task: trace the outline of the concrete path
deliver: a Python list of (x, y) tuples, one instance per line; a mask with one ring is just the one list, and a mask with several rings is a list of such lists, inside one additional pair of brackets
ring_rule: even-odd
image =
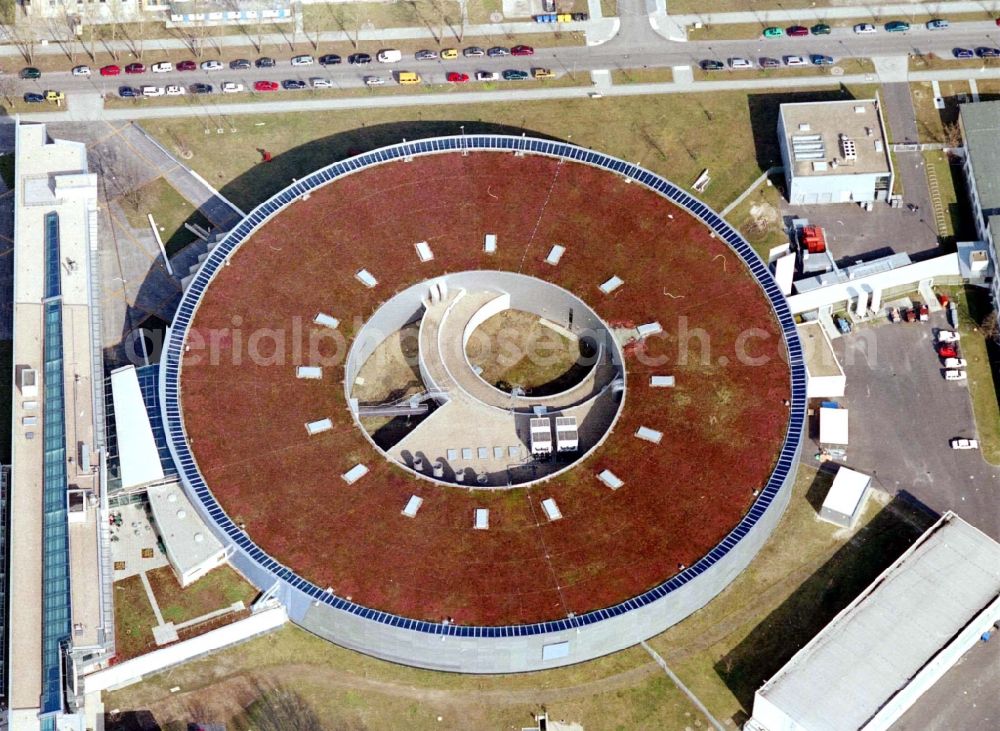
[(667, 675), (670, 679), (688, 698), (702, 713), (714, 728), (718, 731), (726, 731), (726, 728), (717, 720), (700, 700), (679, 678), (669, 667), (661, 656), (644, 640), (641, 645)]
[(894, 144), (918, 143), (919, 139), (909, 85), (906, 81), (905, 82), (883, 83), (880, 94), (883, 107), (883, 113), (891, 132), (891, 137)]
[(164, 619), (156, 599), (145, 571), (140, 573), (140, 577), (150, 605), (156, 618), (158, 625), (164, 625)]

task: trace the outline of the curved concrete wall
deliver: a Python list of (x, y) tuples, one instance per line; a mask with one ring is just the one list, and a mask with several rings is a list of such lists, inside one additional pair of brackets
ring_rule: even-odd
[[(219, 538), (232, 548), (231, 563), (261, 589), (275, 588), (293, 620), (302, 626), (341, 645), (393, 661), (422, 667), (463, 672), (498, 673), (526, 671), (575, 663), (626, 647), (657, 633), (704, 605), (745, 568), (772, 532), (788, 501), (801, 447), (806, 401), (806, 377), (802, 351), (789, 308), (765, 265), (736, 231), (712, 210), (666, 180), (634, 164), (565, 143), (522, 137), (480, 135), (429, 139), (391, 146), (330, 165), (299, 181), (258, 206), (217, 245), (184, 294), (171, 329), (161, 366), (161, 409), (170, 448), (192, 502)], [(231, 521), (212, 496), (187, 443), (180, 406), (180, 372), (184, 341), (202, 296), (226, 258), (262, 224), (305, 193), (360, 169), (410, 157), (463, 150), (503, 151), (557, 157), (604, 169), (654, 190), (703, 221), (743, 259), (773, 305), (785, 338), (792, 381), (788, 430), (774, 471), (744, 519), (714, 548), (691, 567), (641, 595), (611, 607), (552, 622), (502, 627), (477, 627), (421, 622), (358, 605), (312, 584), (266, 554)], [(554, 655), (543, 661), (546, 646)]]

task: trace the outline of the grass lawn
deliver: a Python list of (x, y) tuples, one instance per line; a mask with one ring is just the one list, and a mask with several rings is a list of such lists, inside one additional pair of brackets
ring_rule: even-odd
[(945, 125), (957, 124), (959, 103), (964, 99), (968, 100), (969, 84), (964, 81), (952, 82), (944, 81), (939, 84), (940, 92), (945, 104), (945, 109), (937, 109), (934, 104), (933, 88), (931, 82), (917, 82), (911, 84), (911, 95), (915, 112), (919, 138), (920, 142), (946, 143)]
[(180, 587), (170, 567), (164, 567), (146, 572), (165, 621), (179, 623), (194, 619), (213, 611), (227, 607), (239, 601), (248, 607), (257, 595), (258, 591), (227, 564), (215, 569), (185, 589)]
[(646, 69), (620, 69), (611, 71), (612, 84), (643, 83), (648, 83), (669, 82), (673, 81), (672, 69), (668, 68), (650, 68)]
[(155, 615), (149, 602), (140, 577), (137, 575), (115, 582), (113, 586), (115, 610), (116, 642), (116, 650), (119, 660), (130, 659), (156, 648), (151, 628), (157, 624)]
[[(780, 157), (774, 132), (780, 102), (844, 98), (866, 98), (872, 90), (864, 86), (845, 90), (791, 90), (774, 93), (725, 92), (704, 94), (507, 103), (499, 102), (404, 109), (372, 109), (274, 115), (243, 115), (236, 120), (237, 132), (206, 136), (202, 122), (189, 119), (148, 120), (143, 126), (170, 149), (190, 149), (194, 154), (189, 163), (245, 211), (306, 173), (347, 156), (406, 139), (458, 133), (463, 123), (467, 133), (491, 132), (528, 133), (558, 137), (640, 163), (684, 186), (691, 185), (703, 169), (709, 168), (713, 181), (702, 198), (720, 210), (741, 192), (766, 168), (779, 163)], [(260, 164), (262, 148), (273, 154), (272, 163)]]
[[(976, 236), (965, 191), (965, 184), (961, 167), (951, 164), (947, 154), (942, 151), (928, 151), (923, 153), (928, 172), (933, 169), (937, 185), (938, 201), (934, 201), (935, 205), (939, 204), (944, 217), (945, 226), (941, 234), (944, 241), (952, 244), (957, 241), (973, 240)], [(932, 197), (935, 192), (931, 189)]]
[(781, 194), (778, 186), (784, 183), (783, 177), (779, 175), (772, 178), (773, 185), (762, 183), (739, 205), (726, 216), (731, 225), (736, 226), (758, 254), (766, 261), (771, 248), (787, 242), (788, 238), (781, 215)]
[[(465, 728), (500, 728), (528, 726), (528, 714), (544, 703), (551, 717), (581, 722), (586, 729), (676, 729), (704, 727), (705, 722), (640, 649), (634, 648), (563, 669), (507, 676), (471, 676), (431, 672), (387, 663), (335, 646), (290, 626), (104, 696), (108, 708), (150, 709), (160, 724), (182, 719), (195, 704), (216, 704), (219, 720), (228, 718), (225, 708), (238, 715), (243, 688), (278, 683), (296, 690), (308, 708), (335, 728), (351, 719), (375, 728), (440, 729), (435, 716), (463, 714)], [(884, 508), (873, 499), (855, 533), (817, 520), (816, 510), (830, 484), (831, 476), (808, 465), (801, 467), (788, 510), (769, 542), (750, 566), (727, 590), (691, 617), (650, 641), (653, 646), (723, 723), (746, 719), (753, 690), (904, 550), (932, 519), (898, 500)], [(173, 686), (181, 686), (182, 693), (170, 693)]]
[(210, 228), (208, 220), (174, 189), (162, 176), (143, 186), (144, 192), (139, 208), (133, 207), (126, 199), (120, 202), (131, 227), (138, 229), (146, 229), (149, 225), (146, 213), (151, 213), (159, 229), (168, 257), (172, 256), (196, 239), (195, 235), (186, 229), (183, 224), (187, 222)]
[[(13, 362), (13, 343), (9, 340), (0, 341), (0, 464), (10, 464), (11, 456), (11, 433), (13, 396), (12, 384)], [(8, 302), (3, 306), (10, 307)]]
[(910, 55), (909, 60), (909, 71), (923, 71), (957, 69), (963, 69), (978, 70), (984, 68), (995, 68), (1000, 67), (1000, 58), (992, 58), (956, 59), (950, 56), (940, 56), (932, 53), (925, 55)]
[[(453, 0), (407, 0), (403, 2), (364, 2), (347, 4), (307, 5), (303, 7), (303, 22), (306, 33), (318, 30), (335, 30), (355, 34), (360, 30), (375, 28), (417, 27), (429, 29), (440, 36), (456, 40), (461, 31), (460, 24), (460, 4)], [(492, 13), (502, 13), (502, 0), (470, 0), (467, 4), (467, 23), (473, 25), (490, 23)], [(575, 7), (573, 2), (560, 4), (560, 9), (572, 7), (568, 12), (587, 9), (585, 0), (576, 0)]]
[(617, 0), (599, 0), (603, 17), (613, 17), (618, 15)]

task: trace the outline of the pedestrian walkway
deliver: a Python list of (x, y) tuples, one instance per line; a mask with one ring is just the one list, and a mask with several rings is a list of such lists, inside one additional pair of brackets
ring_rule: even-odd
[(986, 9), (983, 3), (966, 0), (955, 0), (935, 3), (896, 3), (884, 4), (787, 8), (734, 12), (713, 12), (671, 15), (672, 20), (685, 25), (691, 25), (697, 22), (713, 25), (747, 23), (805, 23), (811, 21), (829, 21), (834, 19), (912, 17), (917, 14), (930, 15), (968, 13), (981, 13)]

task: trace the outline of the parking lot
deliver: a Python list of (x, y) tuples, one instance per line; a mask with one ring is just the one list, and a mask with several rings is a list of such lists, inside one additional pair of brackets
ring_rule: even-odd
[(937, 512), (952, 510), (996, 539), (1000, 536), (1000, 516), (995, 509), (1000, 490), (1000, 469), (986, 463), (978, 451), (952, 451), (949, 442), (952, 437), (976, 437), (975, 424), (966, 384), (944, 381), (942, 367), (934, 348), (934, 330), (947, 327), (944, 312), (931, 314), (929, 323), (887, 323), (863, 328), (835, 341), (834, 348), (848, 378), (844, 404), (850, 408), (850, 442), (846, 464), (874, 476), (876, 486), (890, 493), (906, 490)]

